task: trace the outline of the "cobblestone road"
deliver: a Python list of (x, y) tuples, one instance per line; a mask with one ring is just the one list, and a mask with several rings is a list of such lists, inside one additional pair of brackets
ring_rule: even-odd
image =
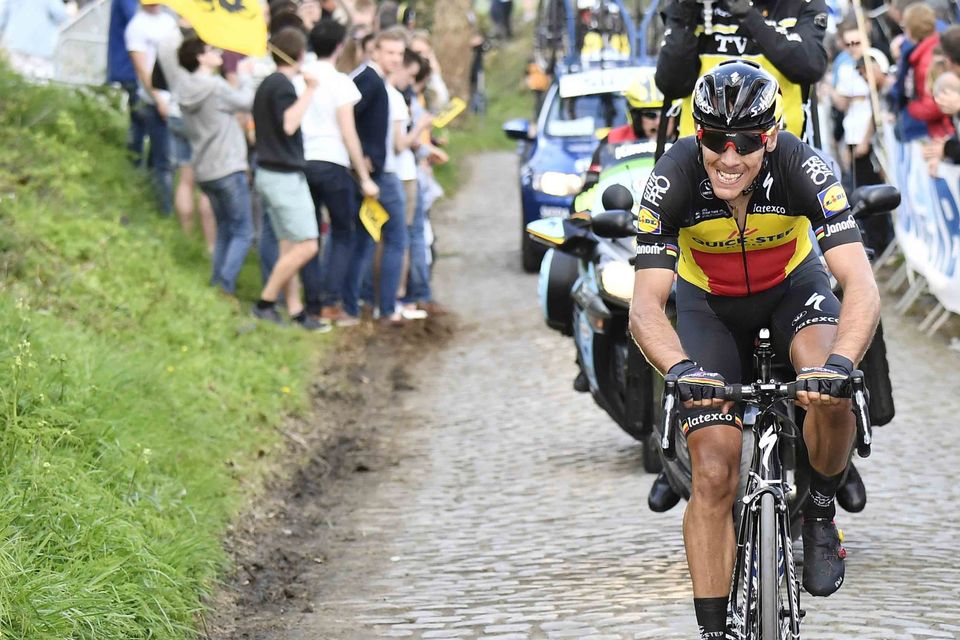
[[(652, 477), (642, 473), (638, 448), (589, 399), (571, 390), (574, 369), (572, 344), (543, 325), (536, 302), (536, 279), (519, 271), (514, 156), (499, 154), (477, 158), (473, 180), (436, 221), (442, 249), (447, 253), (438, 276), (439, 297), (460, 315), (462, 327), (449, 347), (414, 367), (419, 392), (405, 396), (405, 409), (418, 424), (397, 436), (404, 453), (401, 464), (370, 475), (375, 487), (337, 523), (353, 532), (317, 575), (319, 596), (310, 613), (289, 615), (287, 638), (465, 638), (692, 639), (696, 634), (680, 533), (681, 507), (661, 516), (647, 511), (645, 500)], [(960, 358), (937, 342), (914, 336), (907, 324), (890, 316), (886, 325), (899, 412), (895, 423), (877, 431), (874, 457), (859, 463), (870, 493), (865, 514), (838, 516), (847, 534), (848, 566), (845, 587), (829, 600), (805, 599), (804, 639), (960, 638), (960, 573), (957, 563), (960, 456), (953, 423), (960, 410), (955, 380)]]

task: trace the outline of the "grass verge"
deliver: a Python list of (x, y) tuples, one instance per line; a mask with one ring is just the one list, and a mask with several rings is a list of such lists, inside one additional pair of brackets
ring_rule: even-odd
[[(122, 639), (192, 637), (201, 600), (227, 562), (221, 543), (224, 529), (281, 445), (276, 428), (286, 416), (306, 410), (306, 383), (318, 342), (307, 336), (252, 324), (245, 312), (206, 287), (209, 266), (200, 242), (184, 239), (173, 221), (157, 217), (143, 176), (130, 166), (124, 152), (126, 119), (107, 96), (53, 87), (32, 87), (0, 68), (0, 350), (0, 586), (0, 637)], [(258, 276), (250, 264), (243, 279), (250, 298)]]

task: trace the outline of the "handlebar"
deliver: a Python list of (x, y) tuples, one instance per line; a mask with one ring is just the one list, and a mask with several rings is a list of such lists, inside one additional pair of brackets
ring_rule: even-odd
[[(748, 384), (736, 384), (725, 386), (722, 395), (722, 399), (740, 402), (771, 404), (780, 401), (796, 399), (796, 383), (764, 383), (756, 382)], [(860, 458), (870, 457), (872, 444), (872, 426), (870, 420), (864, 376), (860, 370), (854, 370), (850, 378), (850, 397), (852, 401), (851, 410), (855, 417), (857, 428), (857, 451)], [(678, 421), (680, 401), (676, 375), (668, 374), (664, 379), (663, 408), (663, 428), (661, 440), (661, 448), (665, 457), (670, 461), (676, 458), (674, 431)]]

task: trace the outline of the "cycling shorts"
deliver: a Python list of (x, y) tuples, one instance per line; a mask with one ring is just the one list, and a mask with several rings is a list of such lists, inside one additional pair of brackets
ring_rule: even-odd
[[(789, 348), (794, 336), (803, 328), (818, 324), (838, 325), (841, 303), (832, 291), (828, 274), (819, 259), (809, 257), (778, 285), (758, 293), (743, 297), (717, 296), (678, 277), (676, 294), (677, 330), (685, 353), (705, 370), (720, 373), (728, 384), (754, 382), (753, 356), (756, 336), (761, 328), (770, 328), (777, 362), (790, 365)], [(717, 408), (680, 409), (681, 429), (685, 435), (705, 427), (720, 425), (742, 427), (742, 407), (738, 406), (734, 414), (725, 415)]]

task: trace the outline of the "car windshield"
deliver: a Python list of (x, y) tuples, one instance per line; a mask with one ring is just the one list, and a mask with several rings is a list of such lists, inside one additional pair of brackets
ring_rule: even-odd
[(592, 136), (597, 129), (620, 126), (626, 122), (625, 107), (625, 99), (619, 94), (606, 93), (565, 98), (555, 97), (550, 106), (546, 123), (546, 134), (555, 137), (581, 137)]

